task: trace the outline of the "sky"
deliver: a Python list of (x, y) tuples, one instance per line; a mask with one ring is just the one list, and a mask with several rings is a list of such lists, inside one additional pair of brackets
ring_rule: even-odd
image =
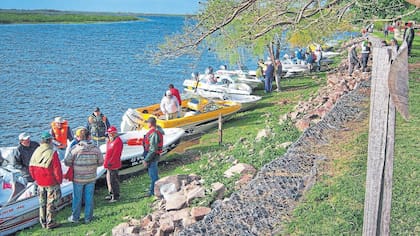
[(199, 0), (0, 0), (0, 9), (23, 9), (27, 10), (42, 9), (67, 10), (72, 11), (83, 11), (106, 12), (122, 12), (145, 13), (176, 14), (195, 14), (198, 10), (199, 4)]

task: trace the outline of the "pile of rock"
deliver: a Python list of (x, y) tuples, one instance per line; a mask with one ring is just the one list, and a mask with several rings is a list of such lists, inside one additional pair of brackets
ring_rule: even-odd
[(339, 67), (340, 68), (338, 72), (330, 73), (327, 76), (327, 85), (321, 88), (316, 96), (310, 97), (308, 101), (303, 102), (299, 102), (294, 111), (280, 118), (280, 123), (289, 118), (294, 122), (296, 127), (302, 132), (311, 126), (319, 122), (334, 106), (340, 97), (355, 89), (356, 86), (362, 81), (368, 81), (370, 74), (368, 73), (363, 73), (357, 69), (353, 72), (352, 76), (349, 76), (347, 72), (347, 60), (343, 60)]
[[(205, 207), (189, 207), (194, 199), (205, 197), (206, 192), (213, 195), (217, 199), (223, 199), (226, 189), (224, 185), (218, 182), (211, 184), (211, 190), (206, 191), (203, 185), (204, 182), (199, 175), (189, 174), (191, 175), (177, 175), (165, 177), (156, 182), (154, 191), (155, 195), (159, 200), (155, 202), (154, 209), (155, 211), (141, 219), (132, 219), (115, 227), (112, 231), (112, 235), (175, 235), (184, 228), (204, 218), (211, 210), (211, 208)], [(224, 175), (227, 179), (236, 176), (240, 177), (236, 184), (237, 188), (246, 184), (252, 179), (257, 170), (252, 166), (247, 164), (240, 163), (227, 170)]]

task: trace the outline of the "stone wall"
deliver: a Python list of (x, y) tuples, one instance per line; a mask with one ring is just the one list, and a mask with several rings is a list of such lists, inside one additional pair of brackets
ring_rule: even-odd
[(288, 150), (286, 154), (269, 163), (262, 168), (252, 181), (245, 186), (239, 191), (232, 194), (230, 198), (225, 200), (217, 200), (212, 206), (212, 210), (204, 219), (193, 224), (181, 231), (178, 235), (271, 235), (281, 232), (283, 219), (289, 216), (304, 192), (311, 188), (316, 180), (318, 164), (327, 158), (316, 154), (316, 148), (321, 147), (329, 142), (329, 133), (344, 131), (347, 123), (365, 119), (368, 112), (368, 104), (370, 89), (370, 81), (365, 81), (357, 84), (354, 90), (340, 98), (330, 112), (317, 124), (307, 129), (302, 135)]

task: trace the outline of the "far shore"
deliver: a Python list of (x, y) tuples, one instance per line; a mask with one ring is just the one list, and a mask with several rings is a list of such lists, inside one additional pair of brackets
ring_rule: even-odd
[(147, 20), (134, 14), (110, 13), (92, 13), (70, 12), (65, 12), (48, 10), (42, 11), (31, 11), (9, 10), (0, 10), (0, 24), (28, 24), (51, 23), (65, 24), (70, 23), (90, 23), (111, 22), (134, 21), (142, 21)]

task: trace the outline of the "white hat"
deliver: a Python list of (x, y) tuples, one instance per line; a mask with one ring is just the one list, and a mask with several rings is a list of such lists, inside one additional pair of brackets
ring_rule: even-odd
[(168, 96), (172, 95), (171, 91), (169, 90), (166, 91), (166, 96)]
[(30, 138), (30, 135), (25, 132), (24, 132), (20, 134), (19, 135), (19, 140), (26, 140)]
[(65, 120), (61, 117), (55, 117), (54, 120), (54, 122), (59, 123), (63, 123), (64, 121)]

